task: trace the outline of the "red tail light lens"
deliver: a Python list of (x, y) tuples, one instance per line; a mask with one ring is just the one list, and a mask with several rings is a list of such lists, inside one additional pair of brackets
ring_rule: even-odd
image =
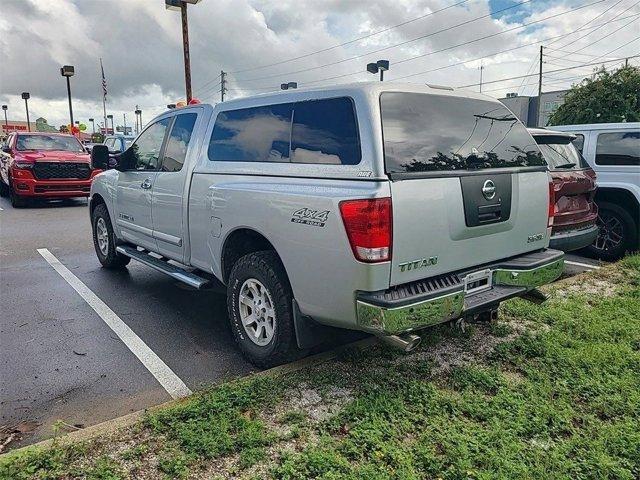
[(552, 227), (555, 213), (555, 188), (553, 180), (550, 179), (549, 184), (549, 193), (548, 216), (548, 227)]
[(391, 198), (349, 200), (341, 202), (339, 206), (346, 231), (353, 253), (357, 260), (370, 263), (387, 261), (391, 259), (392, 235), (392, 205)]

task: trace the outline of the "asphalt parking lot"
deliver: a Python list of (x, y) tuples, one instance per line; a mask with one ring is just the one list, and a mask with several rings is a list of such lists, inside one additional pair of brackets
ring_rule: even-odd
[[(115, 272), (102, 269), (94, 254), (86, 201), (42, 202), (23, 209), (13, 209), (6, 198), (1, 198), (0, 206), (0, 435), (17, 430), (23, 431), (10, 446), (15, 447), (50, 437), (57, 428), (64, 431), (85, 427), (169, 400), (181, 392), (196, 390), (204, 385), (247, 374), (253, 369), (236, 350), (228, 326), (224, 293), (214, 290), (196, 291), (134, 261), (123, 271)], [(597, 267), (597, 261), (569, 254), (565, 274), (572, 275)], [(72, 282), (85, 286), (86, 290), (74, 289)], [(140, 344), (147, 348), (141, 355)]]

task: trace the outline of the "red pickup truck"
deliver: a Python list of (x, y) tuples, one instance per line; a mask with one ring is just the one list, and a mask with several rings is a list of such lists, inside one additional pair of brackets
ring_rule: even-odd
[(13, 207), (24, 207), (29, 199), (40, 198), (51, 199), (55, 198), (88, 197), (93, 177), (102, 170), (91, 169), (90, 156), (80, 142), (72, 135), (52, 133), (11, 133), (2, 148), (0, 155), (0, 192), (2, 196), (10, 195)]

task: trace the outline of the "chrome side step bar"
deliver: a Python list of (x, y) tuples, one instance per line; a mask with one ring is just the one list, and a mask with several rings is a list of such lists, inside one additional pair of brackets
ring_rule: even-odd
[(123, 245), (116, 247), (116, 251), (121, 254), (127, 256), (192, 287), (198, 289), (205, 287), (209, 282), (209, 280), (198, 276), (184, 269), (169, 263), (165, 260), (159, 259), (145, 252), (140, 251), (135, 248), (130, 246)]

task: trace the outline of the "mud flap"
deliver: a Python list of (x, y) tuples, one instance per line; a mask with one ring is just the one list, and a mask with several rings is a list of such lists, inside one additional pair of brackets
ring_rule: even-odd
[(292, 302), (294, 317), (294, 325), (297, 344), (300, 349), (310, 349), (328, 341), (333, 337), (332, 333), (335, 329), (319, 324), (309, 317), (301, 313), (298, 304), (294, 298)]

